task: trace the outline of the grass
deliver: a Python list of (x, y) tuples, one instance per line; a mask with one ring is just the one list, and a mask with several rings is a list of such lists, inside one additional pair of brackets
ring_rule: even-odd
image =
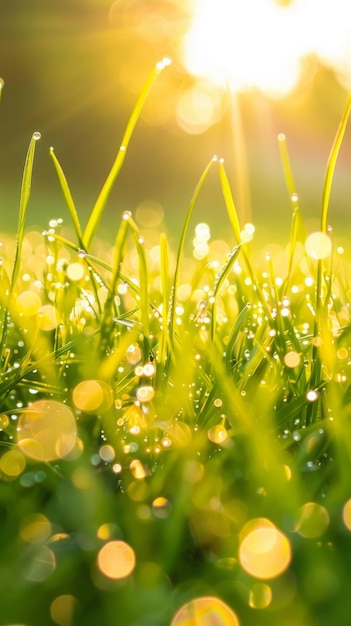
[[(163, 228), (142, 230), (129, 212), (122, 214), (113, 247), (99, 243), (97, 230), (107, 199), (121, 168), (144, 101), (167, 60), (154, 68), (131, 116), (117, 158), (83, 229), (67, 179), (52, 148), (51, 156), (70, 215), (72, 230), (53, 217), (42, 234), (25, 230), (37, 133), (32, 136), (24, 168), (17, 239), (3, 235), (0, 274), (1, 427), (0, 436), (1, 560), (0, 564), (1, 626), (20, 623), (26, 626), (120, 624), (124, 626), (259, 625), (314, 626), (349, 623), (349, 563), (351, 555), (351, 525), (350, 258), (334, 238), (329, 224), (328, 207), (333, 175), (351, 107), (349, 99), (327, 166), (319, 232), (306, 235), (284, 135), (278, 137), (292, 209), (291, 239), (277, 257), (255, 250), (252, 225), (240, 225), (223, 161), (214, 157), (203, 172), (187, 210), (177, 251), (170, 249)], [(209, 172), (217, 169), (228, 219), (228, 240), (211, 242), (209, 227), (195, 219)], [(193, 237), (193, 256), (187, 252)]]

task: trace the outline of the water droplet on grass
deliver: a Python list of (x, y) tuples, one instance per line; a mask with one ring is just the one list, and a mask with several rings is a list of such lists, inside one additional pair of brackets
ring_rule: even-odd
[(36, 141), (40, 140), (41, 136), (41, 133), (37, 131), (33, 133), (33, 136), (32, 136), (35, 141)]

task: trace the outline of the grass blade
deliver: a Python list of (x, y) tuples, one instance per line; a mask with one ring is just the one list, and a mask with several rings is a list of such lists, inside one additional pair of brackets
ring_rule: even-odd
[(88, 249), (98, 226), (107, 202), (115, 182), (122, 168), (133, 132), (142, 110), (148, 95), (154, 83), (158, 76), (165, 67), (170, 64), (170, 60), (166, 58), (156, 64), (149, 76), (140, 94), (130, 117), (118, 152), (112, 167), (103, 186), (95, 203), (84, 232), (83, 239), (84, 248)]
[(229, 219), (232, 226), (235, 237), (238, 244), (241, 243), (241, 232), (239, 220), (232, 193), (228, 178), (225, 170), (223, 160), (219, 160), (219, 167), (220, 179), (222, 191), (226, 206)]
[(293, 200), (293, 198), (296, 193), (296, 188), (293, 174), (290, 161), (285, 134), (280, 132), (278, 136), (278, 141), (280, 153), (281, 160), (286, 183), (290, 199)]
[(71, 218), (80, 246), (83, 247), (83, 235), (78, 215), (72, 196), (67, 180), (60, 164), (54, 152), (54, 148), (50, 147), (50, 155), (54, 165), (59, 181)]
[(172, 346), (174, 343), (173, 338), (174, 331), (175, 309), (175, 303), (180, 271), (181, 261), (183, 254), (187, 233), (194, 208), (200, 193), (208, 176), (214, 162), (217, 162), (217, 157), (213, 157), (204, 170), (196, 187), (190, 202), (182, 231), (178, 248), (174, 278), (170, 302), (170, 308), (169, 335)]
[(32, 136), (27, 153), (23, 174), (21, 190), (19, 218), (17, 232), (15, 256), (11, 281), (11, 291), (12, 291), (18, 275), (20, 263), (21, 252), (24, 234), (25, 220), (30, 197), (32, 176), (35, 150), (36, 143), (41, 137), (40, 133), (36, 132)]
[(344, 135), (351, 109), (351, 97), (350, 95), (344, 113), (337, 131), (329, 157), (326, 172), (323, 192), (321, 222), (321, 231), (325, 233), (327, 232), (327, 224), (329, 203), (332, 183), (337, 159)]

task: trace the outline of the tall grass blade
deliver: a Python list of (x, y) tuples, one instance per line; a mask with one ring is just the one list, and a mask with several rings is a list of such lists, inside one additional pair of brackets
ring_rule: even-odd
[(219, 169), (220, 179), (222, 191), (226, 206), (229, 219), (233, 229), (234, 235), (238, 244), (241, 242), (241, 232), (239, 220), (237, 212), (235, 205), (233, 196), (230, 185), (224, 166), (223, 160), (219, 160)]
[(169, 311), (168, 307), (171, 288), (169, 270), (169, 247), (167, 238), (165, 233), (161, 233), (160, 240), (160, 271), (161, 277), (162, 299), (162, 316), (163, 320), (158, 360), (160, 364), (165, 364), (167, 354), (169, 347), (169, 338), (167, 324), (169, 317)]
[(24, 234), (25, 222), (26, 215), (30, 197), (32, 176), (35, 150), (36, 143), (41, 137), (40, 133), (34, 132), (32, 136), (27, 153), (24, 167), (21, 190), (20, 202), (19, 219), (18, 223), (16, 245), (14, 262), (11, 281), (11, 292), (15, 284), (19, 272), (21, 252)]
[(195, 205), (211, 169), (214, 162), (217, 162), (217, 157), (213, 157), (204, 170), (196, 187), (190, 202), (181, 235), (177, 254), (175, 270), (169, 309), (170, 313), (169, 330), (169, 335), (171, 343), (174, 344), (173, 340), (175, 316), (175, 304), (180, 272), (181, 260), (183, 255), (186, 238), (188, 231), (190, 222)]
[(289, 155), (287, 146), (286, 137), (284, 133), (279, 133), (278, 138), (278, 142), (281, 160), (286, 183), (290, 199), (293, 199), (293, 197), (296, 193), (296, 188), (292, 169)]
[(98, 226), (107, 202), (115, 182), (122, 168), (133, 132), (149, 93), (158, 76), (165, 67), (170, 64), (170, 60), (166, 58), (156, 64), (149, 76), (140, 94), (127, 124), (120, 147), (112, 167), (94, 205), (83, 235), (83, 244), (85, 249), (88, 249)]
[(50, 151), (50, 155), (54, 165), (59, 181), (70, 215), (80, 246), (83, 247), (83, 235), (78, 215), (73, 199), (68, 183), (62, 168), (55, 154), (54, 150), (51, 146)]
[(325, 177), (322, 202), (321, 225), (321, 231), (325, 233), (327, 232), (327, 228), (328, 212), (331, 189), (336, 163), (340, 148), (342, 143), (346, 128), (351, 109), (351, 95), (348, 99), (346, 107), (338, 129), (334, 141), (329, 157)]

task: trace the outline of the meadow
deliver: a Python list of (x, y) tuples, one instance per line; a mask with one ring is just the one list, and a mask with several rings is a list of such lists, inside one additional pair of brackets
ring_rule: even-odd
[[(49, 212), (40, 231), (27, 228), (34, 161), (40, 134), (33, 132), (23, 170), (17, 236), (1, 234), (0, 297), (0, 451), (1, 560), (0, 567), (0, 626), (96, 625), (120, 626), (295, 626), (348, 625), (351, 545), (351, 393), (350, 256), (348, 246), (334, 238), (329, 203), (334, 174), (351, 107), (349, 99), (326, 166), (319, 230), (307, 233), (295, 185), (285, 136), (278, 135), (282, 166), (291, 207), (291, 238), (285, 249), (274, 245), (258, 251), (255, 245), (255, 225), (240, 223), (223, 159), (214, 156), (205, 169), (184, 212), (184, 224), (176, 250), (171, 248), (156, 208), (118, 216), (113, 245), (98, 238), (99, 225), (110, 194), (119, 175), (146, 98), (169, 61), (166, 57), (154, 67), (130, 116), (116, 158), (84, 227), (63, 168), (52, 148), (49, 154), (71, 218), (69, 224)], [(211, 239), (211, 225), (198, 219), (208, 177), (217, 174), (228, 225), (227, 240)]]

